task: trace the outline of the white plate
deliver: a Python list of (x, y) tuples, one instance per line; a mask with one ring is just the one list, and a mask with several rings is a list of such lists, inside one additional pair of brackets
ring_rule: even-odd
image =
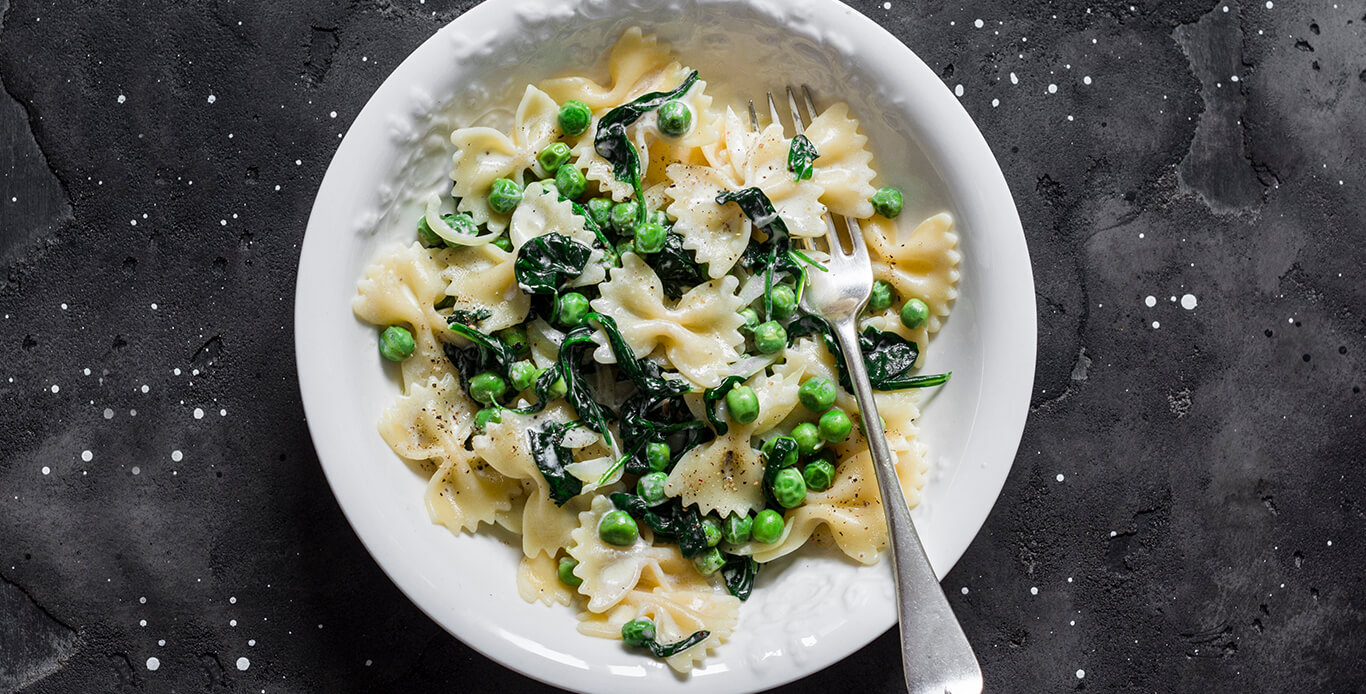
[(968, 115), (936, 76), (907, 47), (868, 19), (834, 0), (698, 1), (523, 0), (481, 4), (437, 32), (396, 69), (359, 113), (327, 171), (313, 208), (302, 251), (296, 297), (296, 346), (302, 396), (315, 446), (338, 502), (365, 546), (404, 593), (455, 637), (506, 666), (560, 687), (585, 691), (736, 692), (769, 688), (804, 676), (848, 656), (894, 624), (892, 579), (886, 562), (864, 568), (830, 556), (804, 556), (764, 571), (733, 638), (687, 679), (678, 678), (661, 663), (622, 648), (619, 642), (580, 636), (571, 610), (523, 603), (514, 586), (519, 549), (494, 536), (457, 536), (429, 521), (423, 502), (423, 483), (386, 446), (376, 432), (377, 414), (396, 394), (398, 386), (377, 355), (375, 329), (356, 320), (349, 307), (357, 279), (379, 245), (412, 236), (422, 197), (449, 184), (449, 131), (489, 104), (513, 105), (525, 84), (597, 60), (626, 27), (638, 25), (672, 43), (685, 64), (698, 68), (713, 94), (753, 97), (789, 83), (809, 83), (820, 101), (846, 100), (870, 137), (881, 178), (907, 190), (906, 225), (943, 209), (954, 213), (962, 239), (962, 290), (952, 315), (928, 352), (925, 373), (952, 369), (954, 379), (926, 404), (921, 424), (932, 458), (931, 480), (915, 517), (931, 561), (941, 577), (954, 565), (981, 526), (1007, 477), (1023, 428), (1034, 371), (1036, 325), (1031, 271), (1020, 222), (999, 167)]

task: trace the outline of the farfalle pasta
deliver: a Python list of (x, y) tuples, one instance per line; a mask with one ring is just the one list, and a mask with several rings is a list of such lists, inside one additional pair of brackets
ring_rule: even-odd
[(947, 213), (911, 226), (900, 224), (901, 192), (877, 182), (873, 153), (848, 106), (836, 102), (814, 114), (803, 134), (776, 123), (751, 123), (740, 104), (718, 103), (701, 77), (654, 37), (631, 28), (608, 54), (603, 73), (556, 77), (523, 89), (510, 131), (473, 126), (454, 131), (451, 193), (430, 199), (417, 220), (417, 240), (383, 249), (359, 279), (352, 309), (359, 318), (380, 327), (379, 352), (399, 365), (401, 392), (379, 417), (379, 434), (428, 481), (426, 500), (432, 519), (459, 533), (497, 525), (520, 536), (523, 559), (513, 579), (524, 600), (575, 610), (584, 635), (615, 639), (683, 674), (717, 652), (744, 622), (744, 604), (765, 564), (815, 543), (831, 545), (856, 563), (873, 564), (887, 545), (887, 529), (860, 413), (828, 326), (798, 301), (823, 256), (816, 246), (831, 214), (859, 218), (876, 277), (860, 338), (887, 439), (907, 502), (917, 504), (926, 478), (926, 448), (918, 433), (917, 388), (942, 384), (948, 376), (919, 374), (918, 362), (953, 307), (959, 279), (958, 236)]

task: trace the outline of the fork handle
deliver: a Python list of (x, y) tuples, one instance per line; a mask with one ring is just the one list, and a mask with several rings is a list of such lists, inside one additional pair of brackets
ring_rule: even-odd
[(868, 424), (880, 421), (858, 340), (854, 317), (834, 323), (834, 331), (841, 346), (862, 417), (887, 520), (890, 558), (894, 569), (904, 676), (909, 694), (980, 694), (983, 687), (982, 674), (971, 646), (950, 607), (922, 546), (911, 517), (882, 427)]

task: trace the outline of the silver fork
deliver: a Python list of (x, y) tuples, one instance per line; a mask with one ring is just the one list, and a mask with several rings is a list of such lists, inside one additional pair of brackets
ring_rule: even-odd
[[(803, 309), (828, 320), (842, 349), (866, 431), (888, 526), (890, 559), (894, 568), (904, 677), (910, 694), (981, 694), (984, 680), (971, 646), (950, 607), (924, 551), (909, 512), (882, 427), (867, 426), (867, 422), (880, 422), (857, 335), (857, 318), (869, 299), (873, 280), (870, 258), (857, 220), (842, 217), (848, 233), (848, 252), (832, 217), (828, 214), (826, 240), (829, 247), (828, 272), (812, 272), (801, 302)], [(801, 133), (805, 127), (793, 88), (786, 88), (795, 133)], [(767, 94), (771, 121), (782, 124), (772, 93)], [(816, 111), (808, 87), (801, 87), (808, 112), (814, 119)], [(758, 129), (752, 101), (749, 108), (752, 124)]]

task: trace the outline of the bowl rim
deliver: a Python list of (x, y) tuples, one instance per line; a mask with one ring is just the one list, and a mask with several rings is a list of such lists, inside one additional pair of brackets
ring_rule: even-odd
[[(394, 101), (382, 98), (399, 89), (398, 76), (410, 73), (458, 25), (498, 25), (505, 6), (486, 0), (443, 26), (406, 57), (371, 96), (348, 129), (330, 163), (317, 191), (301, 249), (295, 295), (295, 348), (301, 396), (306, 422), (327, 481), (352, 529), (390, 580), (424, 613), (471, 648), (509, 668), (554, 686), (590, 690), (605, 687), (601, 679), (548, 660), (543, 663), (527, 658), (527, 647), (508, 641), (506, 630), (456, 619), (430, 604), (416, 578), (401, 571), (403, 564), (383, 531), (368, 524), (358, 510), (359, 495), (367, 492), (333, 463), (348, 452), (331, 434), (323, 416), (331, 406), (327, 384), (335, 373), (309, 350), (317, 341), (307, 317), (319, 301), (337, 300), (324, 291), (327, 268), (321, 247), (336, 233), (323, 223), (328, 191), (337, 187), (344, 170), (364, 160), (367, 150), (364, 133), (381, 129)], [(803, 7), (820, 16), (830, 31), (886, 46), (878, 60), (894, 60), (918, 91), (913, 116), (953, 135), (918, 142), (932, 161), (954, 161), (960, 169), (971, 171), (972, 189), (959, 204), (983, 209), (983, 217), (994, 225), (993, 241), (1006, 245), (998, 251), (1023, 259), (1024, 263), (992, 270), (1011, 273), (1020, 295), (1013, 302), (1015, 328), (1032, 337), (1002, 366), (1014, 376), (993, 394), (997, 405), (981, 404), (992, 412), (994, 450), (1010, 449), (1004, 466), (979, 491), (992, 501), (963, 521), (968, 538), (934, 563), (941, 580), (963, 554), (999, 497), (1022, 437), (1033, 382), (1037, 334), (1032, 272), (1022, 226), (1004, 176), (985, 139), (959, 101), (915, 52), (873, 20), (836, 0), (799, 0)], [(890, 614), (886, 623), (869, 632), (867, 640), (836, 645), (828, 652), (763, 679), (762, 688), (779, 686), (822, 669), (852, 654), (896, 622)], [(697, 5), (764, 5), (766, 0), (692, 0)], [(557, 0), (524, 0), (521, 5), (558, 5)], [(708, 691), (732, 691), (708, 677)], [(488, 638), (495, 629), (503, 640)]]

